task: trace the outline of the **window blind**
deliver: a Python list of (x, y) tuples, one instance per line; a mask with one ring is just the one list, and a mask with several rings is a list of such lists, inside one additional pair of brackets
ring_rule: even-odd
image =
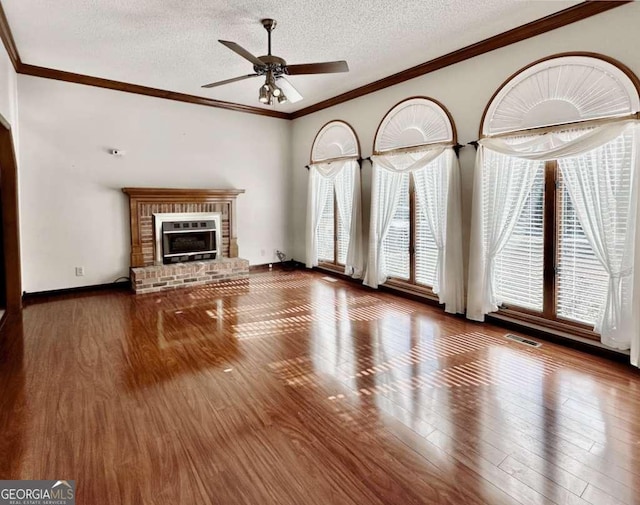
[(599, 309), (606, 296), (608, 277), (603, 267), (594, 252), (577, 217), (566, 188), (560, 175), (558, 188), (561, 201), (558, 234), (559, 246), (557, 272), (558, 281), (557, 306), (557, 316), (580, 322), (593, 324), (597, 317)]
[(383, 242), (383, 246), (386, 257), (386, 275), (408, 281), (410, 277), (410, 208), (409, 183), (410, 174), (405, 172), (402, 176), (400, 192), (399, 202), (386, 237)]
[[(337, 240), (337, 262), (342, 265), (346, 264), (348, 249), (350, 238), (347, 228), (343, 224), (343, 219), (338, 219)], [(343, 170), (342, 174), (336, 178), (336, 184), (342, 184), (344, 191), (347, 195), (353, 195), (353, 180), (348, 171)], [(351, 216), (352, 208), (352, 199), (349, 198), (345, 201), (346, 207), (345, 211), (347, 216)]]
[(333, 180), (330, 183), (330, 191), (327, 191), (326, 199), (321, 218), (319, 223), (317, 241), (318, 239), (318, 260), (326, 262), (334, 262), (334, 198), (335, 193)]
[(511, 235), (503, 250), (496, 256), (495, 271), (496, 296), (504, 305), (512, 305), (536, 311), (543, 311), (544, 257), (544, 163), (540, 162), (537, 167), (533, 185)]
[(338, 254), (337, 255), (337, 262), (342, 265), (346, 264), (346, 260), (348, 249), (349, 237), (347, 231), (343, 225), (342, 220), (338, 220), (337, 241)]
[(416, 197), (416, 243), (415, 266), (415, 281), (417, 283), (431, 287), (435, 286), (436, 281), (435, 277), (438, 252), (434, 237), (429, 226), (419, 199)]
[[(605, 301), (608, 287), (608, 274), (596, 255), (578, 218), (568, 190), (559, 170), (558, 193), (560, 200), (560, 208), (558, 238), (559, 244), (557, 272), (558, 287), (557, 306), (557, 316), (588, 324), (594, 324)], [(595, 158), (587, 154), (581, 157), (581, 169), (598, 171), (598, 186), (604, 195), (610, 191), (614, 196), (613, 201), (606, 199), (607, 208), (603, 213), (604, 224), (611, 232), (610, 236), (614, 238), (613, 243), (608, 244), (608, 253), (620, 258), (624, 251), (628, 213), (632, 182), (632, 150), (633, 134), (629, 132), (599, 149), (606, 149), (606, 166), (593, 166)]]

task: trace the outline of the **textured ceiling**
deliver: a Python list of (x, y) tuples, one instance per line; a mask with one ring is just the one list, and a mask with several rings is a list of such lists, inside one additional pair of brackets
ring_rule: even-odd
[(258, 56), (266, 53), (266, 34), (259, 21), (266, 17), (275, 18), (279, 23), (273, 34), (273, 52), (291, 64), (346, 59), (351, 67), (348, 74), (293, 76), (288, 78), (306, 98), (295, 104), (277, 105), (278, 111), (291, 112), (305, 107), (578, 3), (574, 1), (456, 0), (405, 1), (401, 0), (289, 0), (278, 2), (261, 0), (2, 0), (21, 58), (25, 63), (259, 107), (257, 92), (261, 81), (257, 78), (209, 90), (200, 88), (201, 84), (251, 73), (251, 64), (217, 42), (221, 39), (234, 41)]

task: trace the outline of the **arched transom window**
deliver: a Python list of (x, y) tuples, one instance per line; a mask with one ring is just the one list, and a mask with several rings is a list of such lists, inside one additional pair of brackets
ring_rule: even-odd
[(338, 120), (334, 120), (323, 126), (317, 134), (312, 146), (311, 155), (311, 163), (318, 163), (326, 160), (339, 159), (353, 157), (358, 158), (360, 155), (359, 143), (356, 135), (352, 128), (347, 123)]
[(455, 134), (452, 122), (448, 114), (441, 105), (430, 99), (418, 97), (405, 100), (394, 107), (386, 114), (379, 126), (375, 138), (374, 149), (375, 153), (379, 154), (403, 148), (417, 147), (437, 143), (453, 143), (455, 139)]
[(504, 84), (492, 99), (486, 111), (482, 127), (482, 135), (489, 136), (549, 126), (570, 124), (599, 119), (627, 116), (640, 111), (640, 102), (635, 84), (628, 73), (610, 61), (590, 56), (574, 55), (576, 56), (559, 56), (536, 63), (524, 69)]

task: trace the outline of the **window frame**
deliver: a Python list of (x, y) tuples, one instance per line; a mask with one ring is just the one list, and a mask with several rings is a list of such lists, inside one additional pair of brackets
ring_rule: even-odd
[[(333, 208), (333, 244), (334, 256), (333, 261), (329, 261), (318, 259), (318, 267), (330, 270), (339, 273), (343, 273), (346, 265), (338, 261), (338, 231), (339, 221), (337, 197), (336, 198), (335, 187), (332, 192)], [(335, 124), (339, 124), (348, 129), (355, 139), (357, 160), (361, 169), (361, 148), (358, 136), (354, 128), (346, 121), (337, 119), (333, 119), (322, 125), (316, 134), (312, 143), (310, 151), (310, 164), (331, 161), (337, 161), (343, 159), (353, 159), (353, 155), (328, 159), (316, 160), (313, 159), (313, 154), (316, 143), (320, 137), (321, 133), (329, 126)]]
[(409, 241), (409, 279), (404, 279), (396, 277), (390, 276), (384, 284), (391, 287), (396, 287), (426, 295), (434, 299), (438, 299), (437, 295), (433, 292), (433, 287), (425, 284), (418, 283), (416, 280), (416, 262), (417, 224), (418, 213), (417, 200), (415, 193), (415, 185), (413, 177), (409, 176), (409, 224), (410, 228)]
[(557, 315), (558, 283), (558, 272), (560, 248), (559, 233), (560, 233), (561, 195), (558, 189), (558, 173), (559, 169), (557, 160), (545, 161), (544, 174), (543, 248), (543, 310), (539, 312), (534, 310), (507, 303), (502, 304), (497, 312), (513, 318), (518, 318), (543, 325), (548, 325), (556, 329), (565, 330), (570, 330), (577, 333), (586, 338), (599, 340), (600, 335), (592, 330), (592, 325), (561, 317)]
[[(411, 96), (393, 105), (385, 114), (378, 125), (374, 136), (373, 149), (374, 155), (416, 151), (425, 146), (433, 146), (442, 145), (452, 146), (458, 145), (456, 125), (450, 112), (441, 102), (433, 98), (425, 96)], [(380, 151), (376, 149), (377, 142), (380, 131), (389, 116), (395, 112), (398, 107), (405, 103), (417, 99), (429, 101), (439, 107), (446, 117), (451, 131), (451, 140), (444, 142), (427, 142), (423, 144)], [(410, 234), (409, 255), (409, 280), (396, 277), (389, 276), (382, 286), (421, 296), (432, 300), (439, 301), (439, 297), (433, 291), (433, 287), (415, 282), (416, 268), (417, 216), (418, 210), (413, 177), (409, 173), (409, 204), (410, 208), (409, 217)]]
[(337, 201), (336, 194), (335, 195), (335, 188), (332, 193), (333, 209), (333, 246), (334, 256), (333, 261), (327, 261), (324, 259), (318, 261), (318, 266), (332, 270), (339, 271), (343, 271), (339, 268), (345, 266), (345, 264), (338, 261), (338, 231), (339, 221)]
[[(545, 161), (544, 191), (543, 274), (543, 308), (541, 312), (505, 303), (499, 307), (497, 312), (488, 314), (489, 318), (496, 314), (526, 324), (532, 324), (548, 329), (565, 332), (590, 340), (600, 341), (600, 334), (594, 331), (592, 325), (557, 316), (558, 282), (558, 271), (560, 247), (559, 241), (561, 206), (561, 195), (558, 189), (558, 160)], [(615, 59), (604, 55), (588, 52), (567, 52), (552, 55), (533, 62), (509, 76), (498, 88), (487, 103), (480, 122), (479, 131), (479, 138), (492, 137), (506, 137), (551, 131), (558, 131), (585, 126), (591, 126), (617, 120), (633, 118), (640, 119), (640, 112), (623, 117), (600, 118), (596, 119), (516, 130), (503, 133), (484, 134), (485, 125), (489, 111), (498, 97), (519, 75), (533, 67), (547, 61), (567, 57), (587, 57), (601, 60), (616, 67), (626, 75), (640, 96), (640, 80), (627, 66)]]

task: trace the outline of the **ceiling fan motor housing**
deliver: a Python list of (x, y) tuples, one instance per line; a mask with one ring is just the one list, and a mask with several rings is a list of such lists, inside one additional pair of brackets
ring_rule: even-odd
[(258, 58), (266, 64), (262, 66), (254, 65), (254, 71), (259, 75), (265, 75), (270, 71), (277, 77), (285, 74), (286, 61), (282, 58), (276, 56), (270, 55), (265, 55)]

